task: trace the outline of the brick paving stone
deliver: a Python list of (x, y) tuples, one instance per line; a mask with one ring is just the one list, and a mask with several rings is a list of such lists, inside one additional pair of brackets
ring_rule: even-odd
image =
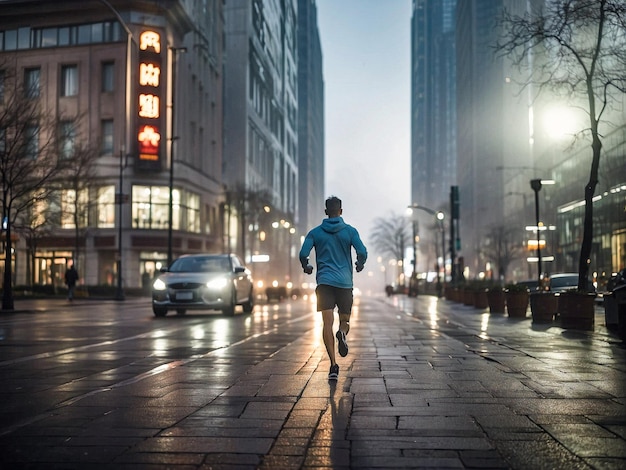
[[(172, 338), (166, 358), (173, 365), (170, 371), (134, 381), (136, 376), (163, 364), (163, 358), (137, 356), (131, 368), (112, 360), (108, 373), (101, 373), (87, 350), (76, 353), (85, 364), (84, 381), (65, 376), (60, 387), (52, 377), (36, 382), (32, 378), (56, 363), (47, 360), (37, 361), (33, 372), (15, 367), (8, 372), (13, 387), (21, 387), (26, 397), (15, 410), (0, 401), (1, 415), (15, 423), (0, 439), (0, 468), (6, 462), (45, 467), (112, 469), (285, 469), (389, 469), (398, 468), (469, 469), (623, 469), (626, 463), (626, 347), (597, 323), (594, 332), (563, 330), (556, 324), (533, 326), (530, 318), (514, 320), (436, 298), (396, 296), (388, 299), (362, 299), (351, 326), (349, 355), (338, 359), (341, 373), (337, 382), (327, 381), (329, 363), (316, 326), (293, 323), (298, 332), (274, 331), (274, 338), (257, 337), (256, 341), (223, 348), (220, 354), (195, 357), (182, 364), (176, 354), (184, 340)], [(124, 387), (109, 388), (111, 383), (129, 380)], [(436, 321), (430, 314), (432, 308), (437, 310)]]

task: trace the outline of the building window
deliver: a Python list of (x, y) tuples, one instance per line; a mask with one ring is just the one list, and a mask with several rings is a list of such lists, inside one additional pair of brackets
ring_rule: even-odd
[(30, 41), (31, 31), (29, 27), (18, 28), (18, 49), (26, 49), (30, 48)]
[(24, 85), (25, 95), (29, 98), (36, 98), (40, 96), (40, 68), (31, 68), (25, 69), (24, 81)]
[(56, 28), (46, 28), (41, 31), (41, 47), (53, 47), (57, 46), (57, 41), (58, 41), (57, 37), (58, 29)]
[[(132, 189), (132, 206), (133, 228), (148, 229), (164, 229), (168, 227), (169, 221), (169, 188), (166, 186), (145, 186), (135, 185)], [(180, 191), (174, 188), (173, 193), (173, 218), (172, 229), (180, 229)]]
[(97, 214), (97, 226), (100, 228), (113, 228), (115, 225), (115, 186), (107, 186), (99, 189), (98, 193)]
[(17, 30), (8, 30), (4, 32), (4, 49), (5, 51), (14, 50), (17, 48)]
[(101, 78), (102, 82), (101, 91), (104, 92), (114, 92), (114, 62), (103, 62), (102, 65)]
[(61, 73), (61, 96), (65, 97), (72, 96), (76, 96), (78, 92), (78, 65), (68, 65), (62, 66)]
[(34, 124), (27, 126), (25, 130), (25, 156), (33, 160), (37, 159), (39, 151), (39, 126)]
[(61, 210), (60, 195), (58, 191), (53, 191), (55, 192), (50, 193), (46, 201), (47, 201), (46, 219), (49, 224), (54, 227), (59, 227), (61, 224)]
[(198, 194), (190, 193), (185, 193), (186, 207), (186, 214), (187, 220), (185, 225), (188, 231), (195, 233), (200, 233), (200, 198)]
[(77, 43), (80, 44), (88, 44), (92, 42), (91, 40), (91, 36), (92, 30), (91, 25), (87, 24), (85, 25), (79, 25), (78, 28), (78, 39)]
[(59, 145), (60, 157), (62, 159), (68, 159), (72, 157), (75, 150), (76, 132), (75, 128), (74, 123), (69, 121), (65, 121), (60, 123), (60, 147)]
[(89, 199), (87, 190), (82, 190), (78, 192), (78, 198), (76, 191), (72, 189), (66, 189), (61, 191), (61, 228), (68, 229), (76, 228), (76, 222), (78, 222), (79, 227), (86, 227), (88, 224), (88, 205)]
[(0, 31), (0, 50), (8, 51), (62, 46), (81, 44), (95, 44), (121, 41), (126, 37), (120, 23), (116, 21), (106, 21), (102, 22), (68, 26), (40, 28), (23, 27), (18, 29)]
[(101, 154), (106, 155), (112, 155), (113, 153), (114, 131), (113, 120), (107, 119), (101, 121), (101, 140), (102, 138), (101, 147)]
[(66, 46), (71, 44), (70, 32), (70, 28), (68, 27), (60, 27), (58, 30), (58, 44), (61, 46)]

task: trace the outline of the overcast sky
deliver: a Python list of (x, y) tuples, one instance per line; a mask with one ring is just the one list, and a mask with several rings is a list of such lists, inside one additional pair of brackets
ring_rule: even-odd
[(387, 217), (392, 213), (403, 214), (410, 201), (410, 34), (411, 0), (317, 0), (318, 22), (322, 47), (325, 88), (325, 141), (326, 173), (325, 184), (326, 196), (335, 195), (343, 200), (344, 220), (357, 228), (366, 244), (372, 230), (374, 218)]

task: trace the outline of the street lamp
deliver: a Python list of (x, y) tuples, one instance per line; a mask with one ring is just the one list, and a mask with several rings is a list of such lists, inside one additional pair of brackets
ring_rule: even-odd
[(121, 147), (120, 154), (119, 177), (119, 192), (116, 196), (116, 201), (118, 205), (118, 245), (117, 274), (117, 287), (115, 300), (125, 300), (125, 296), (123, 288), (122, 269), (122, 238), (123, 234), (122, 227), (122, 210), (125, 197), (123, 193), (123, 171), (127, 164), (126, 156), (124, 154), (124, 146)]
[(176, 91), (177, 59), (179, 52), (186, 52), (188, 48), (184, 47), (177, 48), (173, 47), (168, 48), (172, 53), (172, 73), (171, 84), (172, 88), (171, 99), (171, 129), (170, 152), (169, 185), (168, 240), (167, 249), (168, 247), (167, 259), (168, 267), (172, 265), (173, 257), (173, 213), (174, 169), (174, 156), (175, 142), (178, 138), (175, 134), (175, 100)]
[(418, 209), (428, 213), (429, 214), (435, 216), (438, 223), (441, 234), (441, 246), (442, 250), (441, 254), (442, 260), (442, 266), (439, 263), (439, 257), (437, 257), (437, 285), (438, 297), (442, 297), (443, 293), (443, 283), (445, 283), (445, 278), (442, 283), (441, 274), (441, 267), (443, 266), (444, 274), (445, 277), (445, 238), (444, 222), (445, 214), (441, 211), (435, 211), (432, 209), (416, 204), (408, 205), (409, 210)]
[(531, 179), (530, 185), (533, 190), (535, 194), (535, 210), (536, 228), (537, 248), (538, 274), (538, 285), (541, 285), (542, 269), (542, 260), (540, 242), (540, 230), (539, 207), (539, 199), (538, 194), (544, 184), (552, 184), (556, 183), (552, 180)]
[(112, 12), (124, 29), (127, 34), (126, 61), (125, 111), (126, 116), (125, 129), (125, 138), (120, 151), (119, 186), (119, 193), (115, 196), (119, 205), (118, 212), (118, 248), (117, 271), (117, 285), (116, 300), (126, 300), (123, 289), (122, 268), (122, 206), (125, 198), (123, 192), (123, 171), (126, 166), (127, 155), (125, 155), (125, 149), (130, 149), (131, 101), (131, 81), (132, 43), (136, 42), (128, 25), (124, 20), (118, 10), (107, 0), (99, 0), (102, 4)]

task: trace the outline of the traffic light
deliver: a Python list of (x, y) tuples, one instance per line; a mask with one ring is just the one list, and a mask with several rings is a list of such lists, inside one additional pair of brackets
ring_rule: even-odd
[(459, 219), (460, 209), (459, 193), (458, 186), (451, 186), (450, 199), (451, 211), (451, 215), (452, 219)]

